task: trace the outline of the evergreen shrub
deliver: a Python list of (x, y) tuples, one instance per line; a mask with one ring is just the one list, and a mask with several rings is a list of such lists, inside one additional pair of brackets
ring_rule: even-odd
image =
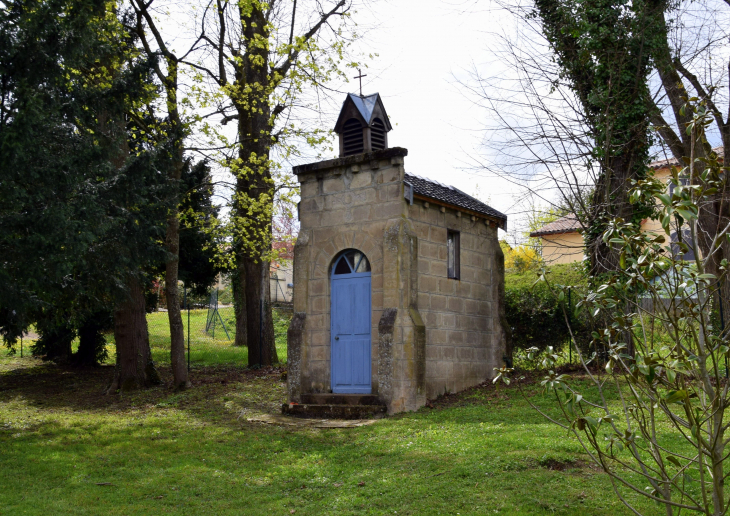
[[(557, 349), (569, 341), (570, 337), (562, 307), (565, 302), (573, 330), (580, 347), (587, 350), (591, 337), (590, 322), (585, 315), (576, 317), (573, 308), (578, 299), (577, 295), (571, 296), (572, 307), (568, 308), (568, 297), (560, 301), (557, 291), (552, 291), (545, 282), (537, 282), (540, 273), (537, 269), (518, 273), (506, 273), (505, 278), (505, 301), (506, 317), (512, 332), (512, 343), (514, 351), (525, 350), (534, 346), (541, 351), (551, 346)], [(546, 269), (551, 285), (571, 286), (574, 291), (584, 291), (589, 284), (581, 263), (549, 265)]]

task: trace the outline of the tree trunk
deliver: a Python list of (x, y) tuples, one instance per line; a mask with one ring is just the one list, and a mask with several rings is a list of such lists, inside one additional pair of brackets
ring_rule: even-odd
[(248, 354), (248, 363), (249, 367), (271, 365), (278, 362), (278, 357), (275, 344), (270, 296), (269, 279), (269, 263), (261, 260), (256, 261), (250, 258), (244, 258), (244, 265), (247, 279), (252, 280), (256, 277), (256, 281), (247, 281), (246, 297), (248, 301), (253, 300), (258, 300), (257, 304), (249, 302), (246, 307), (247, 315), (247, 327), (249, 337), (256, 336), (249, 339)]
[(237, 257), (237, 269), (233, 274), (231, 279), (233, 292), (236, 330), (234, 346), (248, 346), (247, 312), (246, 308), (247, 304), (246, 299), (246, 275), (244, 272), (244, 265), (241, 257)]
[(185, 342), (178, 286), (179, 242), (180, 222), (179, 218), (180, 184), (184, 164), (183, 159), (183, 124), (179, 115), (177, 99), (178, 87), (177, 60), (167, 58), (168, 73), (165, 83), (165, 89), (167, 96), (168, 115), (172, 128), (171, 132), (173, 137), (172, 162), (168, 177), (175, 187), (175, 197), (173, 207), (167, 221), (166, 240), (166, 245), (169, 256), (166, 266), (166, 298), (168, 310), (171, 344), (171, 365), (175, 390), (184, 390), (192, 386), (189, 380), (185, 354)]
[(127, 285), (128, 289), (127, 297), (117, 308), (114, 314), (114, 332), (117, 351), (116, 366), (113, 380), (107, 392), (112, 393), (118, 390), (122, 392), (134, 389), (141, 388), (160, 383), (160, 378), (151, 357), (143, 291), (139, 280), (134, 276), (130, 275)]
[(99, 335), (98, 328), (92, 324), (85, 323), (78, 331), (79, 337), (79, 346), (77, 351), (73, 356), (73, 364), (82, 367), (89, 367), (98, 365), (96, 358), (96, 348)]
[[(278, 361), (275, 345), (268, 283), (269, 273), (268, 256), (271, 250), (271, 212), (273, 207), (274, 191), (270, 168), (271, 120), (269, 62), (268, 49), (259, 43), (270, 40), (270, 28), (260, 4), (239, 7), (240, 20), (246, 47), (245, 56), (237, 67), (236, 84), (242, 93), (236, 96), (234, 101), (238, 114), (239, 161), (237, 168), (235, 211), (239, 219), (247, 221), (239, 231), (240, 241), (235, 244), (237, 271), (237, 329), (245, 324), (249, 366), (266, 366)], [(245, 296), (245, 302), (241, 302), (240, 296)], [(244, 312), (246, 320), (242, 320)]]
[[(607, 164), (600, 164), (604, 169), (599, 178), (592, 204), (593, 212), (592, 216), (596, 222), (592, 221), (591, 227), (599, 227), (604, 231), (609, 219), (620, 218), (625, 222), (631, 222), (634, 217), (634, 207), (629, 201), (630, 180), (639, 178), (632, 169), (632, 152), (635, 148), (635, 141), (630, 143), (624, 155), (607, 160)], [(620, 253), (609, 243), (603, 241), (603, 235), (602, 231), (589, 236), (587, 246), (592, 276), (620, 270)]]
[[(680, 61), (681, 56), (676, 56), (670, 46), (666, 18), (662, 12), (660, 30), (655, 33), (658, 37), (654, 58), (665, 93), (673, 112), (678, 132), (665, 121), (659, 108), (655, 106), (652, 121), (672, 154), (682, 167), (684, 157), (702, 158), (706, 156), (710, 149), (707, 140), (693, 141), (693, 136), (685, 131), (685, 125), (692, 120), (691, 111), (682, 109), (686, 101), (685, 97), (690, 95), (684, 84), (688, 80), (694, 88), (703, 87), (695, 81), (690, 80)], [(703, 256), (707, 256), (714, 238), (730, 221), (730, 190), (726, 179), (721, 190), (712, 196), (712, 202), (700, 206), (698, 220), (698, 238), (696, 243)], [(716, 111), (715, 120), (722, 139), (724, 164), (730, 163), (730, 120), (722, 118), (722, 114)], [(706, 272), (721, 276), (720, 264), (723, 259), (730, 259), (730, 243), (724, 238), (719, 249), (711, 257), (706, 266)], [(730, 321), (730, 283), (726, 280), (720, 286), (721, 303), (723, 310), (723, 321), (727, 327)], [(705, 92), (698, 92), (698, 96), (704, 96)], [(701, 183), (694, 177), (695, 184)]]
[(184, 390), (192, 386), (189, 380), (185, 354), (185, 342), (178, 283), (179, 247), (179, 220), (177, 206), (168, 219), (166, 240), (167, 250), (171, 257), (166, 264), (166, 276), (165, 289), (170, 331), (171, 353), (171, 365), (173, 376), (174, 390)]
[(104, 333), (109, 327), (111, 316), (110, 312), (103, 311), (92, 314), (84, 321), (78, 330), (79, 346), (77, 351), (72, 358), (74, 365), (84, 367), (99, 366), (99, 357), (105, 355), (106, 341), (104, 337)]

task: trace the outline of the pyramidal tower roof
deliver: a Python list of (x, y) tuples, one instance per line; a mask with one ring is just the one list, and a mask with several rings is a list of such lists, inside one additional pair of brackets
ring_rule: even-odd
[(377, 107), (378, 105), (383, 114), (383, 121), (388, 131), (393, 130), (390, 123), (379, 93), (361, 96), (350, 92), (346, 97), (335, 127), (335, 132), (341, 132), (343, 123), (346, 121), (347, 105), (350, 103), (355, 106), (366, 124), (371, 125)]
[(370, 123), (376, 103), (379, 97), (378, 93), (373, 94), (361, 97), (351, 93), (348, 95), (360, 112), (365, 120)]

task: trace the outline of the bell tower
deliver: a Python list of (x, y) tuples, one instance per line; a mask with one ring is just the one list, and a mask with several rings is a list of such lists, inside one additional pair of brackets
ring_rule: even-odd
[(350, 93), (346, 98), (334, 129), (339, 136), (340, 157), (344, 157), (388, 148), (387, 134), (392, 128), (380, 97), (378, 93), (365, 96)]

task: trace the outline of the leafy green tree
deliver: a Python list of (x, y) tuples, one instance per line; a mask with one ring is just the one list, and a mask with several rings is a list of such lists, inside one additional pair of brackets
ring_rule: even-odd
[[(104, 334), (113, 328), (113, 318), (111, 310), (99, 310), (97, 305), (96, 311), (83, 314), (83, 319), (79, 320), (79, 311), (69, 315), (69, 320), (61, 320), (62, 315), (53, 307), (35, 316), (35, 327), (40, 337), (31, 347), (32, 354), (45, 360), (52, 360), (78, 366), (96, 366), (102, 363), (108, 358), (107, 343)], [(72, 341), (78, 337), (79, 344), (76, 352), (72, 352)]]
[(218, 0), (205, 11), (203, 38), (209, 46), (210, 63), (189, 63), (218, 89), (204, 97), (207, 105), (220, 106), (224, 124), (236, 120), (236, 138), (233, 142), (214, 128), (208, 127), (209, 134), (221, 140), (230, 152), (223, 161), (235, 177), (231, 205), (232, 211), (227, 233), (232, 243), (229, 254), (236, 311), (236, 345), (248, 345), (249, 365), (267, 365), (278, 361), (270, 302), (269, 265), (272, 254), (272, 219), (277, 192), (292, 187), (291, 180), (280, 173), (280, 161), (296, 154), (299, 141), (314, 146), (326, 141), (328, 134), (317, 128), (312, 129), (291, 120), (293, 107), (302, 100), (306, 88), (319, 88), (336, 76), (340, 76), (346, 42), (342, 28), (335, 25), (335, 20), (347, 20), (349, 8), (346, 0), (315, 2), (302, 6), (302, 2), (285, 3), (278, 0), (242, 0), (238, 2)]
[[(723, 73), (717, 76), (717, 69), (727, 69), (730, 59), (724, 57), (726, 66), (717, 66), (718, 60), (727, 55), (728, 30), (724, 22), (730, 9), (729, 2), (702, 2), (702, 9), (696, 9), (696, 4), (688, 2), (675, 2), (667, 5), (659, 20), (656, 35), (657, 44), (652, 46), (652, 55), (661, 84), (659, 92), (651, 98), (651, 126), (657, 131), (670, 155), (680, 163), (688, 156), (693, 155), (701, 159), (719, 154), (725, 163), (730, 163), (730, 119), (727, 106), (727, 84), (722, 85), (727, 79)], [(703, 254), (712, 258), (708, 265), (708, 272), (719, 275), (722, 260), (730, 258), (730, 241), (725, 240), (715, 252), (709, 253), (717, 231), (730, 223), (730, 215), (726, 207), (730, 201), (730, 191), (726, 182), (712, 194), (713, 201), (702, 206), (699, 215), (699, 247)], [(683, 108), (689, 97), (703, 100), (713, 120), (714, 136), (719, 137), (722, 147), (714, 150), (708, 138), (693, 141), (692, 134), (685, 129), (692, 121), (692, 113)], [(688, 42), (680, 36), (690, 19), (692, 42)], [(730, 300), (730, 282), (721, 285), (723, 300)], [(730, 303), (724, 302), (724, 320), (730, 320)], [(694, 177), (698, 184), (702, 184), (701, 177)], [(695, 19), (697, 10), (701, 20)]]
[[(32, 322), (50, 316), (61, 326), (70, 319), (77, 323), (94, 313), (87, 306), (113, 310), (118, 363), (111, 389), (148, 385), (157, 378), (150, 356), (142, 292), (143, 270), (160, 257), (161, 223), (167, 210), (168, 190), (156, 171), (165, 166), (164, 139), (157, 147), (133, 138), (148, 127), (151, 116), (144, 109), (155, 92), (149, 76), (151, 62), (137, 56), (133, 39), (123, 28), (114, 4), (92, 0), (63, 0), (47, 1), (20, 0), (8, 3), (0, 13), (0, 178), (0, 250), (4, 266), (0, 270), (0, 332), (11, 345)], [(63, 300), (71, 300), (61, 311), (53, 310)]]
[(601, 237), (608, 221), (616, 217), (637, 225), (652, 212), (652, 207), (629, 203), (628, 194), (630, 181), (646, 178), (651, 142), (649, 128), (651, 93), (647, 82), (651, 69), (651, 51), (657, 44), (656, 34), (665, 3), (652, 1), (560, 0), (537, 0), (531, 15), (540, 20), (543, 32), (553, 51), (558, 65), (559, 79), (564, 79), (580, 103), (582, 116), (594, 145), (589, 159), (600, 167), (600, 173), (592, 195), (588, 226), (584, 234), (592, 275), (619, 270), (618, 255)]
[(208, 229), (218, 217), (219, 209), (213, 202), (214, 193), (210, 167), (206, 161), (201, 161), (194, 164), (187, 159), (182, 175), (183, 196), (180, 205), (181, 216), (179, 277), (195, 296), (206, 296), (211, 286), (223, 270), (216, 258), (219, 244), (215, 239), (215, 234)]
[[(692, 152), (685, 161), (686, 166), (672, 170), (672, 194), (667, 194), (666, 185), (653, 178), (633, 182), (630, 200), (637, 203), (658, 202), (661, 207), (655, 217), (664, 230), (659, 236), (642, 232), (632, 224), (617, 218), (610, 222), (601, 238), (619, 249), (622, 271), (580, 297), (578, 309), (610, 321), (592, 335), (595, 342), (609, 350), (610, 358), (603, 378), (587, 367), (589, 359), (575, 346), (592, 392), (568, 375), (555, 373), (557, 354), (549, 353), (542, 361), (548, 373), (542, 382), (545, 392), (555, 399), (558, 413), (548, 415), (552, 421), (574, 435), (592, 460), (608, 474), (617, 495), (635, 514), (640, 514), (625, 494), (629, 491), (657, 502), (668, 516), (688, 511), (715, 516), (727, 514), (730, 504), (725, 488), (730, 398), (725, 362), (730, 354), (730, 328), (714, 328), (710, 315), (721, 285), (726, 282), (730, 266), (726, 259), (721, 261), (718, 275), (707, 271), (713, 256), (730, 234), (728, 225), (716, 232), (707, 255), (699, 252), (700, 211), (713, 204), (716, 191), (726, 182), (727, 168), (717, 155), (699, 158)], [(682, 110), (690, 116), (687, 130), (693, 140), (705, 146), (707, 129), (712, 123), (712, 111), (704, 100), (687, 103)], [(672, 244), (668, 239), (673, 232), (686, 231), (692, 238)], [(683, 258), (691, 249), (697, 259), (690, 265)], [(554, 286), (555, 293), (564, 299), (566, 291)], [(569, 324), (568, 311), (563, 312), (565, 323)], [(510, 372), (502, 369), (499, 378)]]
[[(184, 142), (190, 131), (190, 121), (183, 112), (183, 105), (187, 100), (181, 97), (180, 80), (182, 61), (192, 50), (179, 57), (165, 40), (153, 11), (156, 7), (153, 1), (132, 0), (131, 5), (135, 14), (134, 24), (129, 24), (139, 39), (145, 52), (150, 59), (160, 58), (154, 67), (154, 73), (164, 93), (164, 111), (167, 117), (157, 125), (157, 132), (162, 132), (169, 137), (169, 160), (165, 169), (172, 195), (172, 208), (166, 217), (166, 228), (165, 243), (167, 254), (165, 265), (165, 293), (167, 302), (171, 344), (171, 363), (176, 389), (185, 389), (191, 386), (185, 359), (184, 331), (180, 306), (181, 301), (178, 286), (181, 244), (180, 227), (180, 204), (183, 193), (181, 181), (184, 167)], [(199, 42), (195, 41), (192, 48)]]
[[(188, 294), (198, 298), (207, 296), (219, 273), (224, 270), (217, 259), (219, 242), (215, 238), (215, 233), (209, 230), (210, 226), (215, 224), (220, 208), (213, 203), (214, 191), (210, 167), (205, 159), (194, 164), (191, 159), (186, 159), (183, 168), (179, 185), (180, 193), (180, 202), (178, 208), (180, 222), (178, 276), (188, 290)], [(168, 263), (163, 263), (152, 270), (154, 275), (165, 274)]]

